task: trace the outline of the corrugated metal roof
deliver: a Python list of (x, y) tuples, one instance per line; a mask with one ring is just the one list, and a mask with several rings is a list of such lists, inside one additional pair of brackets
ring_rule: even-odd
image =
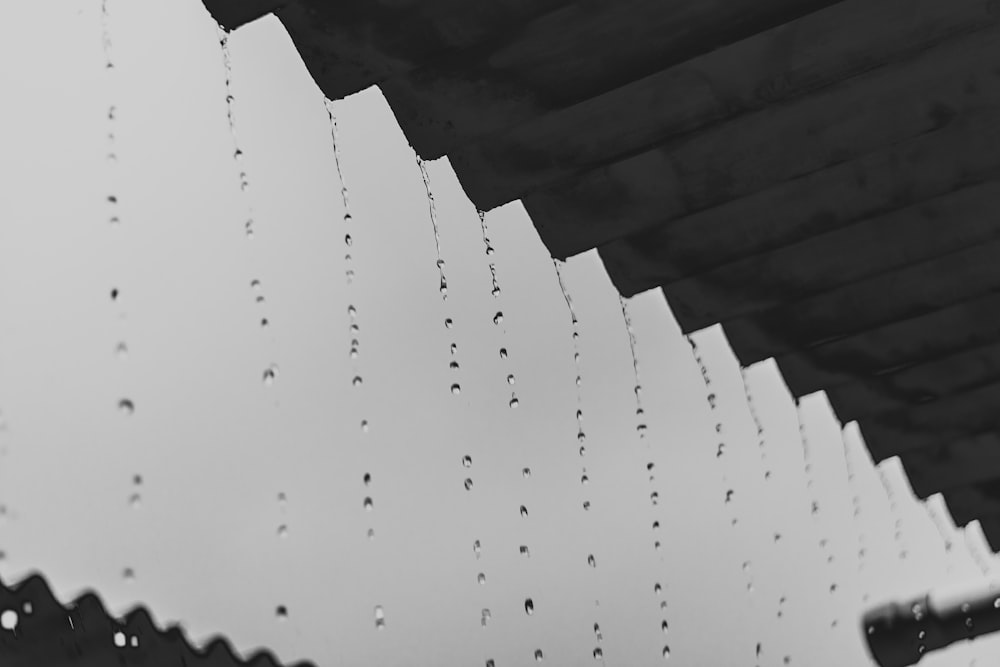
[(458, 0), (351, 0), (346, 2), (205, 0), (218, 21), (230, 28), (274, 9), (322, 90), (335, 99), (378, 83), (414, 148), (427, 160), (447, 153), (468, 196), (483, 210), (520, 197), (552, 255), (561, 258), (597, 247), (613, 282), (625, 296), (661, 286), (685, 332), (721, 321), (743, 365), (774, 356), (796, 396), (824, 388), (843, 421), (857, 419), (876, 459), (899, 454), (920, 496), (942, 491), (958, 524), (979, 518), (994, 547), (1000, 546), (1000, 456), (997, 452), (1000, 392), (1000, 221), (994, 213), (1000, 203), (1000, 65), (1000, 3), (990, 0), (846, 0), (701, 0), (697, 2), (508, 0), (472, 4)]

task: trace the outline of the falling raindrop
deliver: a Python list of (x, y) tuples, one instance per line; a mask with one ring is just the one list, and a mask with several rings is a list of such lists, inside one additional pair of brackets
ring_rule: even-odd
[(460, 394), (461, 390), (461, 386), (457, 383), (453, 383), (451, 386), (451, 393), (456, 395)]
[(499, 325), (502, 323), (503, 319), (503, 313), (499, 311), (494, 315), (493, 321), (495, 325)]
[(366, 511), (371, 511), (373, 508), (373, 501), (371, 497), (365, 497), (363, 502), (363, 506)]
[(477, 582), (481, 585), (485, 585), (486, 581), (486, 576), (484, 573), (480, 572), (477, 576)]
[(363, 476), (363, 483), (365, 486), (369, 486), (372, 480), (372, 478), (371, 474), (366, 472)]
[(519, 553), (527, 557), (530, 557), (530, 553), (529, 548), (525, 545), (521, 545), (519, 548)]
[(457, 344), (451, 342), (450, 347), (450, 353), (455, 356), (457, 349)]
[(266, 369), (263, 373), (263, 381), (266, 386), (272, 385), (274, 380), (276, 376), (276, 366), (272, 365)]
[(352, 381), (352, 385), (355, 387), (359, 387), (363, 384), (363, 380), (361, 376), (355, 376)]
[(480, 540), (474, 540), (473, 549), (474, 553), (477, 559), (479, 559), (481, 555), (481, 545)]
[(520, 508), (520, 515), (524, 518), (528, 517), (528, 512), (527, 508), (523, 505), (521, 505)]
[(531, 472), (530, 468), (526, 467), (522, 469), (522, 475), (524, 478), (528, 478), (531, 476)]
[(363, 433), (367, 433), (369, 430), (369, 423), (367, 420), (363, 419), (361, 422), (360, 426)]
[(502, 347), (499, 351), (499, 355), (501, 359), (506, 359), (508, 356), (508, 352), (506, 348)]
[(119, 401), (118, 406), (120, 412), (126, 415), (130, 415), (134, 413), (134, 404), (132, 400), (124, 398)]
[(449, 364), (449, 368), (453, 370), (457, 370), (459, 369), (459, 365), (457, 361), (451, 361)]
[(468, 468), (470, 468), (472, 464), (472, 460), (470, 455), (465, 455), (462, 459), (462, 463), (463, 467)]
[(288, 527), (283, 524), (278, 527), (277, 533), (279, 538), (287, 538), (288, 534)]
[(598, 647), (593, 649), (593, 656), (595, 660), (599, 660), (603, 659), (603, 653), (602, 648)]
[(536, 649), (534, 653), (534, 657), (536, 661), (537, 662), (541, 662), (543, 659), (543, 653), (541, 649)]
[(492, 659), (487, 659), (485, 665), (485, 667), (495, 667), (495, 661)]
[(383, 607), (380, 605), (376, 605), (374, 609), (375, 625), (376, 629), (380, 630), (384, 629), (385, 625), (385, 617)]
[(449, 329), (453, 327), (453, 322), (452, 318), (446, 318), (444, 321), (445, 327)]
[(519, 402), (516, 396), (512, 396), (512, 397), (509, 402), (509, 407), (512, 408), (516, 408), (519, 406)]
[(119, 342), (115, 349), (116, 356), (120, 359), (125, 359), (128, 355), (128, 348), (126, 342)]
[(473, 482), (470, 478), (466, 478), (464, 481), (464, 487), (467, 491), (471, 490), (473, 486)]
[(481, 614), (481, 625), (485, 628), (491, 619), (491, 611), (487, 608), (483, 608)]
[(524, 604), (524, 608), (527, 615), (532, 615), (534, 611), (534, 604), (532, 598), (526, 598)]
[(725, 496), (725, 502), (728, 503), (732, 501), (732, 499), (734, 492), (732, 489), (730, 489), (726, 491)]
[(13, 631), (16, 629), (19, 620), (17, 612), (11, 609), (7, 609), (0, 613), (0, 625), (4, 630)]
[(661, 623), (661, 630), (663, 634), (667, 634), (669, 629), (669, 625), (667, 621), (663, 620)]
[(670, 651), (669, 646), (664, 646), (662, 651), (662, 655), (664, 659), (669, 659), (671, 654)]
[(596, 568), (596, 560), (593, 554), (589, 554), (587, 557), (587, 561), (588, 565), (592, 568)]
[(515, 378), (513, 374), (509, 374), (507, 377), (507, 382), (510, 386), (511, 385), (515, 384)]
[(283, 605), (278, 605), (275, 610), (275, 613), (278, 618), (282, 620), (288, 617), (288, 609)]

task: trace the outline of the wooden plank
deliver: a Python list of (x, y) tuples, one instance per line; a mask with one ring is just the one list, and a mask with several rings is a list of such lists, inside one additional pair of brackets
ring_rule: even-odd
[(524, 197), (523, 202), (550, 248), (562, 255), (567, 248), (577, 251), (604, 243), (635, 230), (723, 204), (852, 159), (882, 147), (943, 128), (959, 116), (988, 108), (994, 109), (1000, 96), (1000, 80), (995, 63), (1000, 59), (1000, 28), (980, 31), (960, 41), (939, 46), (911, 61), (890, 65), (785, 104), (776, 105), (586, 173), (574, 182)]
[(1000, 238), (1000, 219), (996, 214), (1000, 201), (1000, 182), (994, 181), (966, 188), (823, 234), (768, 252), (755, 254), (701, 274), (679, 280), (663, 287), (673, 311), (687, 328), (700, 328), (717, 322), (748, 315), (819, 294), (837, 287), (891, 272), (936, 256)]
[[(774, 357), (793, 396), (799, 396), (860, 378), (892, 372), (900, 368), (1000, 340), (1000, 295), (993, 294), (958, 304), (917, 317), (909, 318), (871, 329), (812, 348), (792, 350)], [(757, 352), (753, 344), (727, 334), (728, 339), (742, 365), (748, 365), (763, 358), (746, 352)]]
[(828, 6), (840, 0), (705, 0), (677, 2), (658, 0), (618, 0), (614, 2), (594, 0), (577, 2), (526, 26), (519, 34), (472, 57), (464, 57), (423, 67), (407, 76), (389, 79), (380, 84), (404, 131), (417, 152), (429, 160), (444, 154), (454, 147), (525, 120), (590, 98), (684, 61)]
[(930, 447), (903, 452), (900, 457), (914, 492), (919, 498), (926, 498), (935, 493), (953, 490), (960, 487), (1000, 478), (1000, 434), (994, 431), (988, 432)]
[(980, 113), (957, 121), (945, 128), (780, 185), (758, 194), (617, 239), (598, 250), (614, 285), (627, 296), (724, 265), (750, 255), (760, 254), (853, 224), (861, 220), (948, 193), (966, 185), (997, 177), (1000, 171), (1000, 133), (993, 113)]
[(866, 441), (873, 456), (879, 459), (924, 447), (932, 447), (941, 443), (974, 436), (986, 431), (1000, 429), (1000, 410), (995, 409), (1000, 401), (1000, 383), (995, 382), (963, 392), (947, 396), (941, 399), (867, 417), (858, 420)]
[(333, 4), (321, 0), (294, 0), (276, 12), (295, 44), (307, 68), (321, 90), (329, 99), (339, 99), (396, 75), (404, 75), (422, 65), (435, 62), (446, 63), (451, 59), (475, 58), (474, 54), (511, 39), (525, 23), (567, 4), (573, 0), (496, 0), (486, 3), (472, 3), (465, 0), (342, 0)]
[(447, 154), (468, 196), (484, 211), (573, 176), (585, 170), (677, 136), (777, 102), (793, 99), (891, 62), (911, 57), (930, 47), (998, 23), (996, 6), (977, 0), (919, 0), (903, 3), (893, 0), (849, 0), (824, 9), (576, 104), (535, 118), (472, 143), (458, 144)]
[(829, 399), (841, 419), (845, 421), (904, 407), (910, 404), (936, 399), (963, 391), (986, 382), (1000, 380), (1000, 340), (911, 365), (886, 374), (871, 376), (825, 388)]

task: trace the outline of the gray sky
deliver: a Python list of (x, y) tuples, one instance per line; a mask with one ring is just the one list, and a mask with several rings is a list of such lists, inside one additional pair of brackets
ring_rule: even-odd
[[(758, 438), (738, 366), (717, 326), (684, 340), (658, 291), (630, 300), (645, 415), (637, 418), (631, 353), (618, 299), (594, 252), (571, 259), (561, 270), (579, 320), (576, 365), (571, 320), (550, 259), (519, 202), (486, 215), (493, 255), (487, 257), (479, 220), (445, 159), (427, 165), (448, 289), (442, 300), (428, 203), (418, 164), (376, 88), (333, 104), (352, 221), (346, 223), (326, 108), (279, 22), (269, 17), (231, 37), (233, 109), (242, 162), (234, 161), (217, 30), (198, 0), (110, 2), (111, 70), (104, 65), (100, 3), (63, 1), (12, 6), (0, 26), (0, 183), (0, 495), (1, 576), (8, 582), (40, 569), (65, 600), (92, 586), (117, 614), (144, 602), (160, 624), (180, 620), (196, 643), (223, 632), (245, 653), (264, 645), (284, 660), (311, 659), (319, 665), (524, 665), (540, 650), (549, 665), (581, 665), (600, 647), (605, 665), (746, 666), (761, 643), (760, 665), (867, 665), (856, 623), (866, 604), (985, 576), (981, 533), (956, 531), (935, 499), (940, 528), (907, 490), (896, 460), (881, 467), (894, 497), (893, 505), (854, 428), (842, 434), (822, 394), (805, 398), (798, 413), (771, 362), (747, 370), (747, 386), (764, 432)], [(925, 665), (990, 664), (1000, 653), (999, 640), (988, 638), (925, 658)], [(384, 609), (385, 628), (376, 630), (375, 606)], [(252, 241), (243, 227), (253, 215)], [(500, 293), (493, 296), (492, 261)]]

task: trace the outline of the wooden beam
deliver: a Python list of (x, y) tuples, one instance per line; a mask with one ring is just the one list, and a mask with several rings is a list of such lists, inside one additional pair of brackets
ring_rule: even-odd
[(404, 76), (420, 66), (445, 66), (452, 60), (476, 59), (476, 55), (513, 38), (525, 24), (569, 3), (573, 0), (496, 0), (486, 3), (475, 3), (464, 0), (342, 0), (333, 4), (322, 0), (292, 0), (287, 6), (276, 12), (293, 41), (311, 75), (327, 98), (340, 99), (393, 76)]
[(889, 373), (861, 378), (856, 381), (825, 387), (829, 399), (841, 419), (845, 421), (900, 408), (913, 403), (940, 398), (992, 380), (1000, 380), (1000, 340), (910, 365)]
[(768, 252), (754, 254), (718, 268), (670, 283), (663, 288), (672, 309), (685, 328), (695, 329), (795, 302), (846, 285), (898, 270), (937, 256), (1000, 238), (1000, 218), (995, 214), (1000, 202), (1000, 182), (993, 181), (965, 188), (878, 216)]
[(470, 143), (454, 145), (447, 155), (469, 197), (484, 211), (572, 177), (588, 169), (680, 135), (779, 102), (802, 96), (891, 62), (909, 58), (930, 47), (995, 24), (1000, 20), (994, 7), (979, 0), (914, 0), (903, 4), (895, 0), (852, 0), (834, 5), (614, 89), (574, 105), (533, 118), (521, 124)]
[[(793, 396), (800, 396), (841, 383), (854, 381), (858, 378), (885, 373), (929, 359), (939, 358), (955, 352), (1000, 340), (1000, 295), (990, 295), (958, 304), (919, 316), (903, 319), (812, 348), (795, 349), (774, 357)], [(760, 359), (747, 354), (745, 342), (729, 335), (729, 341), (742, 364), (747, 365)]]
[(1000, 28), (985, 30), (929, 50), (910, 62), (892, 64), (786, 104), (776, 105), (586, 173), (571, 183), (525, 197), (523, 202), (550, 251), (557, 257), (578, 252), (659, 222), (690, 215), (861, 156), (882, 147), (943, 128), (961, 116), (989, 109), (995, 114), (1000, 95), (1000, 79), (995, 62), (1000, 59)]
[(696, 2), (664, 2), (660, 0), (618, 0), (614, 2), (579, 2), (531, 23), (517, 35), (473, 57), (429, 65), (404, 77), (395, 77), (380, 84), (407, 137), (418, 153), (429, 160), (485, 135), (619, 87), (663, 69), (802, 16), (841, 0), (700, 0)]
[(858, 421), (872, 455), (879, 460), (908, 451), (975, 436), (986, 431), (1000, 429), (1000, 410), (995, 409), (1000, 402), (1000, 381), (992, 383), (925, 403), (862, 418)]

